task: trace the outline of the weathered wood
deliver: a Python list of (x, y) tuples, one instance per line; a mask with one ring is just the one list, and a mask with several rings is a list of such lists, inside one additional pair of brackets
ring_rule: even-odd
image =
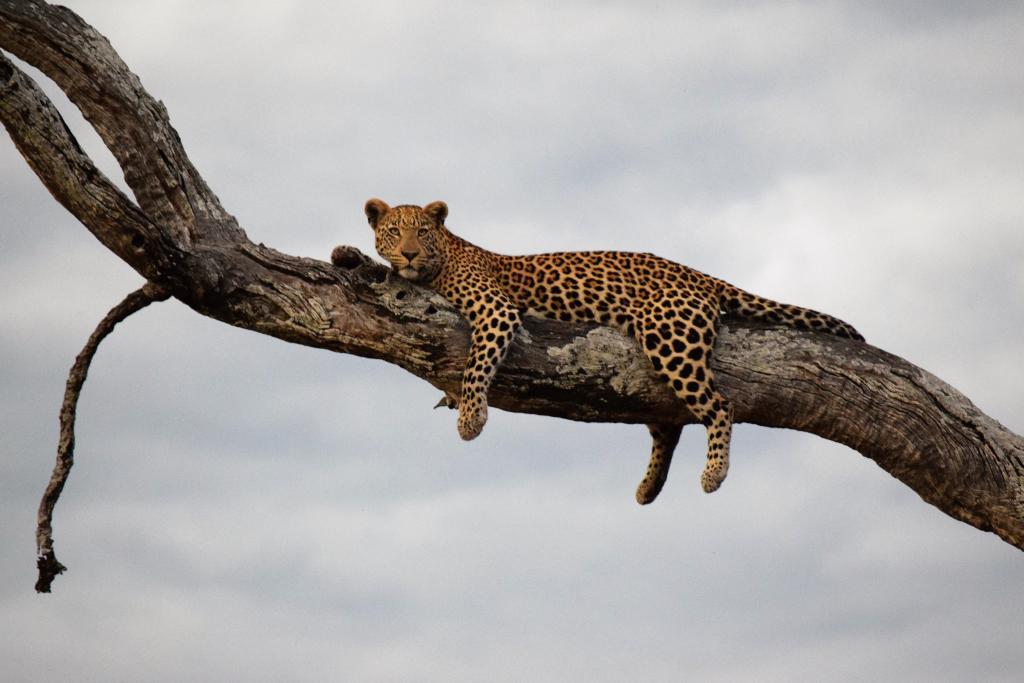
[(37, 517), (37, 568), (40, 575), (35, 585), (37, 592), (49, 592), (53, 579), (67, 569), (57, 559), (54, 551), (52, 533), (52, 522), (53, 510), (66, 482), (74, 463), (75, 425), (78, 401), (93, 358), (102, 340), (114, 330), (115, 326), (134, 313), (154, 302), (168, 298), (168, 293), (149, 282), (133, 292), (108, 312), (98, 325), (75, 360), (69, 373), (59, 417), (60, 427), (56, 462), (49, 482), (41, 499)]
[[(296, 343), (384, 360), (402, 367), (446, 393), (457, 394), (467, 347), (467, 326), (440, 296), (391, 276), (387, 270), (351, 248), (340, 248), (335, 259), (343, 268), (252, 244), (191, 165), (162, 105), (152, 99), (104, 38), (69, 10), (44, 4), (0, 0), (0, 46), (51, 76), (94, 125), (124, 171), (138, 205), (116, 190), (80, 149), (49, 100), (22, 71), (0, 54), (0, 116), (16, 145), (50, 192), (117, 256), (201, 314)], [(1024, 549), (1024, 440), (982, 413), (960, 393), (923, 370), (867, 344), (727, 319), (719, 337), (713, 366), (721, 389), (732, 400), (737, 421), (803, 430), (847, 445), (873, 460), (945, 513)], [(653, 377), (633, 342), (609, 329), (529, 320), (519, 335), (489, 395), (492, 407), (586, 421), (651, 422), (680, 412), (679, 404)], [(356, 219), (351, 230), (366, 230)]]

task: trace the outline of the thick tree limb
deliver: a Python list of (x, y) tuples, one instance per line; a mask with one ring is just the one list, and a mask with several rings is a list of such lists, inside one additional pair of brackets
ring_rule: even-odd
[[(467, 346), (467, 326), (441, 297), (400, 280), (350, 247), (336, 252), (337, 267), (320, 261), (286, 255), (248, 241), (188, 161), (162, 107), (153, 101), (105, 40), (69, 11), (42, 5), (0, 0), (0, 45), (55, 79), (98, 130), (123, 168), (140, 209), (99, 182), (44, 95), (9, 61), (0, 62), (0, 117), (26, 159), (49, 190), (113, 252), (201, 314), (296, 343), (384, 360), (399, 365), (448, 394), (457, 394)], [(869, 345), (789, 330), (770, 329), (727, 319), (717, 344), (714, 366), (721, 390), (733, 400), (736, 421), (804, 430), (852, 447), (915, 490), (922, 498), (950, 515), (1024, 549), (1024, 440), (980, 412), (969, 400), (927, 372)], [(649, 422), (678, 414), (679, 402), (653, 379), (633, 342), (608, 329), (528, 320), (489, 394), (492, 407), (586, 421)], [(365, 229), (354, 211), (352, 231)]]
[(163, 104), (151, 97), (102, 35), (65, 7), (23, 0), (0, 0), (0, 45), (42, 71), (66, 93), (96, 130), (124, 171), (126, 181), (144, 212), (183, 243), (209, 228), (219, 234), (240, 231), (232, 216), (227, 214), (188, 158)]
[(161, 241), (162, 235), (158, 227), (98, 169), (78, 144), (60, 114), (38, 86), (0, 52), (0, 117), (4, 121), (21, 121), (20, 125), (7, 125), (7, 129), (20, 152), (56, 199), (91, 230), (98, 239), (145, 276), (155, 276), (168, 265), (155, 262), (166, 250), (151, 252), (145, 249), (147, 241)]

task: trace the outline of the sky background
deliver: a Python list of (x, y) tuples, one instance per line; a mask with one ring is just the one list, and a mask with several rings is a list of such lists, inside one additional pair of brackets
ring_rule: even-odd
[[(460, 681), (1017, 680), (1024, 667), (1021, 552), (940, 512), (858, 453), (807, 434), (738, 425), (728, 482), (711, 497), (700, 492), (704, 430), (686, 429), (668, 485), (655, 504), (641, 509), (632, 499), (650, 448), (643, 425), (593, 425), (494, 411), (482, 436), (470, 444), (457, 439), (454, 412), (431, 410), (439, 392), (394, 366), (292, 345), (204, 318), (172, 300), (129, 318), (99, 349), (80, 403), (75, 469), (55, 512), (56, 554), (69, 568), (46, 597), (33, 593), (35, 510), (54, 460), (58, 411), (68, 367), (98, 320), (142, 279), (104, 248), (48, 195), (4, 134), (0, 134), (0, 656), (4, 681)], [(874, 344), (918, 364), (955, 386), (1011, 430), (1024, 432), (1021, 358), (1024, 300), (1024, 4), (1005, 2), (440, 2), (436, 3), (142, 2), (81, 0), (67, 3), (108, 38), (153, 95), (165, 103), (194, 163), (252, 239), (290, 253), (326, 259), (338, 242), (373, 252), (361, 205), (372, 195), (393, 203), (449, 202), (449, 227), (482, 246), (509, 253), (602, 248), (654, 251), (768, 297), (829, 312), (853, 323)], [(84, 146), (113, 178), (117, 167), (73, 106), (57, 101)]]

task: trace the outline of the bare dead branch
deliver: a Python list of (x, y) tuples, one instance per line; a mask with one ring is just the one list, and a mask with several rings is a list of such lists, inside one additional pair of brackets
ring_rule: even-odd
[(151, 219), (173, 232), (178, 241), (187, 241), (208, 229), (219, 233), (240, 231), (234, 219), (224, 211), (217, 198), (191, 163), (162, 103), (153, 98), (102, 35), (67, 7), (23, 0), (0, 0), (0, 43), (5, 49), (39, 69), (59, 86), (93, 126), (119, 163), (139, 205)]
[(156, 225), (98, 169), (82, 149), (56, 108), (35, 82), (0, 52), (0, 117), (17, 148), (52, 195), (109, 248), (116, 250), (131, 265), (146, 276), (157, 276), (160, 264), (153, 261), (163, 255), (161, 251), (151, 252), (145, 248), (148, 243), (165, 239)]
[(74, 462), (75, 426), (77, 405), (90, 365), (99, 345), (118, 323), (155, 301), (167, 300), (169, 292), (154, 284), (148, 283), (141, 288), (130, 293), (101, 320), (76, 358), (69, 372), (60, 414), (60, 432), (56, 462), (49, 482), (40, 502), (37, 521), (37, 560), (38, 578), (35, 586), (36, 592), (49, 593), (53, 579), (67, 569), (56, 558), (53, 546), (52, 527), (53, 510), (62, 492)]
[[(139, 199), (141, 215), (85, 181), (84, 161), (56, 115), (36, 113), (38, 94), (19, 104), (6, 103), (13, 92), (29, 89), (20, 74), (0, 61), (0, 117), (18, 143), (19, 149), (44, 183), (111, 251), (203, 315), (295, 343), (384, 360), (402, 367), (449, 395), (457, 395), (467, 348), (467, 326), (442, 297), (390, 276), (388, 271), (351, 247), (336, 248), (333, 264), (284, 254), (248, 241), (231, 216), (223, 212), (185, 156), (161, 106), (157, 107), (106, 41), (71, 12), (41, 4), (0, 0), (0, 45), (52, 76), (102, 133)], [(980, 412), (969, 400), (927, 372), (872, 346), (807, 332), (770, 329), (753, 323), (726, 319), (717, 342), (713, 366), (721, 390), (730, 397), (737, 421), (803, 430), (847, 445), (868, 457), (945, 513), (1024, 549), (1024, 440)], [(529, 320), (518, 336), (489, 395), (492, 407), (586, 421), (652, 423), (676, 420), (680, 408), (673, 394), (655, 381), (635, 343), (609, 328)], [(143, 235), (141, 254), (129, 238), (130, 229)], [(354, 211), (352, 231), (367, 229)], [(79, 82), (88, 76), (97, 87)]]

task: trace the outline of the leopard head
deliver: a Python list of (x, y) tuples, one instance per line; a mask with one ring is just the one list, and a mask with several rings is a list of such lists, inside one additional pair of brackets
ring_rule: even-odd
[(388, 261), (400, 276), (411, 281), (430, 282), (439, 274), (445, 263), (444, 240), (444, 221), (447, 215), (447, 205), (439, 200), (423, 207), (408, 205), (390, 207), (380, 199), (369, 199), (365, 206), (365, 214), (375, 234), (375, 246), (379, 254)]

